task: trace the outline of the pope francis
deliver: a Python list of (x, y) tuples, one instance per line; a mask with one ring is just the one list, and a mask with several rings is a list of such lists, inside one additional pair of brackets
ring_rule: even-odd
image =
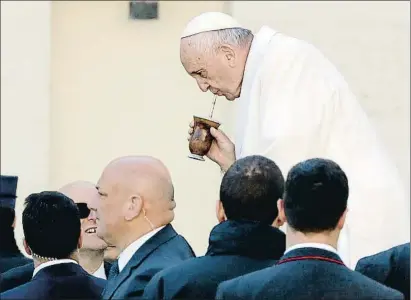
[[(360, 258), (408, 241), (409, 237), (409, 223), (405, 191), (396, 168), (385, 153), (370, 122), (343, 77), (329, 60), (311, 44), (289, 36), (265, 26), (254, 34), (228, 15), (217, 12), (209, 12), (197, 16), (188, 23), (181, 36), (180, 49), (181, 62), (188, 74), (193, 77), (203, 92), (209, 91), (230, 101), (239, 101), (239, 113), (237, 117), (235, 144), (220, 130), (211, 130), (215, 140), (207, 156), (225, 171), (236, 159), (253, 154), (259, 154), (273, 159), (280, 167), (285, 175), (294, 164), (306, 159), (316, 157), (332, 159), (344, 169), (349, 179), (350, 193), (346, 225), (341, 234), (338, 251), (345, 263), (352, 268)], [(192, 134), (192, 123), (188, 134)]]

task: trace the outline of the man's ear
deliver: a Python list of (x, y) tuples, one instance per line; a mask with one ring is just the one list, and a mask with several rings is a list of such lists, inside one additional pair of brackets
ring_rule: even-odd
[(232, 67), (232, 68), (236, 66), (236, 53), (232, 46), (227, 44), (226, 44), (219, 46), (219, 49), (224, 56), (224, 58), (230, 67)]
[(272, 226), (278, 228), (282, 226), (285, 222), (286, 221), (284, 221), (278, 216), (274, 221), (272, 224)]
[(281, 223), (280, 227), (281, 226), (287, 221), (285, 214), (284, 205), (284, 200), (280, 199), (277, 201), (278, 217), (277, 217)]
[(349, 209), (346, 209), (340, 218), (337, 224), (337, 228), (340, 230), (342, 230), (344, 226), (345, 223), (348, 210)]
[(225, 214), (224, 208), (221, 201), (219, 200), (217, 200), (216, 205), (216, 214), (217, 220), (221, 223), (227, 220), (227, 218)]
[(23, 245), (26, 253), (30, 256), (32, 255), (32, 252), (25, 239), (23, 241)]
[(143, 198), (139, 195), (132, 195), (129, 199), (125, 204), (125, 211), (124, 215), (126, 220), (130, 221), (136, 217), (141, 213), (143, 206)]

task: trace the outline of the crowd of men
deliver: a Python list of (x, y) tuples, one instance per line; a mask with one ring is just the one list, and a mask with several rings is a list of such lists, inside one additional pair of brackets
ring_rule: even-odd
[[(14, 205), (16, 197), (17, 177), (1, 175), (0, 299), (347, 299), (409, 299), (410, 279), (410, 244), (396, 245), (391, 249), (360, 260), (354, 271), (345, 265), (338, 254), (338, 238), (346, 220), (349, 191), (349, 178), (335, 161), (318, 158), (306, 160), (295, 164), (285, 178), (275, 162), (263, 156), (253, 155), (237, 160), (227, 171), (222, 178), (216, 212), (218, 223), (210, 233), (208, 250), (204, 256), (196, 257), (187, 240), (175, 231), (171, 223), (174, 218), (174, 186), (166, 166), (158, 159), (146, 156), (131, 156), (115, 159), (105, 168), (96, 184), (80, 181), (67, 184), (58, 191), (45, 191), (31, 194), (26, 198), (22, 218), (24, 234), (24, 250), (32, 259), (23, 256), (16, 245), (13, 230), (15, 219)], [(287, 224), (285, 234), (279, 227)]]
[[(405, 210), (407, 202), (395, 167), (382, 149), (371, 124), (342, 76), (324, 55), (310, 44), (264, 26), (255, 34), (228, 15), (218, 12), (209, 12), (196, 17), (189, 22), (180, 38), (180, 59), (184, 68), (203, 92), (209, 91), (230, 101), (238, 99), (240, 107), (235, 145), (221, 129), (210, 128), (213, 141), (206, 157), (218, 164), (223, 173), (216, 213), (218, 223), (210, 232), (208, 249), (205, 255), (197, 257), (186, 239), (173, 228), (175, 202), (173, 183), (167, 167), (157, 158), (145, 156), (121, 157), (109, 162), (96, 183), (79, 181), (67, 184), (58, 190), (33, 193), (26, 198), (22, 218), (24, 237), (24, 250), (31, 259), (19, 252), (14, 236), (17, 177), (1, 175), (0, 222), (0, 299), (149, 299), (191, 299), (378, 300), (410, 299), (410, 244), (407, 235), (409, 218)], [(190, 124), (189, 139), (193, 133), (194, 124)], [(350, 265), (353, 260), (357, 263), (355, 268)]]

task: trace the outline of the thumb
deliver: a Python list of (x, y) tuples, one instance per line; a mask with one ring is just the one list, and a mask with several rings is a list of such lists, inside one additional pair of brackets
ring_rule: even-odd
[(223, 142), (229, 138), (222, 132), (223, 131), (217, 129), (213, 127), (210, 130), (211, 135), (218, 141), (216, 142)]

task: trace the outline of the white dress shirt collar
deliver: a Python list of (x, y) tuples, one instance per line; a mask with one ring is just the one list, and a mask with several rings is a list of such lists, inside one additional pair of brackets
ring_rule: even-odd
[(118, 258), (118, 262), (119, 272), (121, 272), (135, 253), (142, 245), (158, 232), (166, 226), (162, 226), (146, 234), (135, 241), (125, 248), (120, 254)]
[(59, 264), (68, 263), (73, 263), (77, 264), (79, 263), (74, 260), (70, 259), (60, 259), (56, 260), (45, 262), (36, 267), (33, 272), (33, 278), (40, 270), (50, 266)]
[(104, 262), (103, 261), (101, 265), (92, 275), (94, 276), (105, 280), (107, 279), (104, 266)]
[(302, 244), (297, 244), (288, 248), (285, 252), (284, 254), (285, 254), (293, 250), (303, 248), (317, 248), (332, 252), (338, 255), (339, 255), (336, 249), (333, 247), (327, 244), (319, 243), (300, 243)]

